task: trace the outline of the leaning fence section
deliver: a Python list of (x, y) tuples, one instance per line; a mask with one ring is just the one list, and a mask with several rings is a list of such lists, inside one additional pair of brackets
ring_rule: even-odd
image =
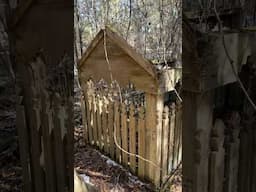
[[(86, 92), (84, 94), (85, 98), (82, 98), (83, 120), (85, 127), (85, 138), (88, 143), (95, 146), (111, 158), (125, 167), (129, 168), (131, 172), (137, 175), (142, 179), (149, 178), (150, 170), (147, 170), (147, 164), (154, 164), (154, 161), (147, 157), (151, 157), (147, 153), (150, 143), (148, 145), (148, 136), (152, 130), (148, 130), (146, 126), (146, 121), (149, 121), (147, 114), (147, 110), (145, 106), (146, 100), (141, 96), (134, 99), (118, 99), (120, 94), (118, 91), (113, 91), (113, 89), (97, 90), (97, 88), (91, 81)], [(181, 105), (173, 103), (170, 105), (165, 107), (161, 113), (163, 117), (161, 122), (162, 126), (161, 153), (161, 165), (157, 167), (161, 170), (161, 180), (163, 181), (179, 164), (181, 160), (182, 139), (181, 111)]]

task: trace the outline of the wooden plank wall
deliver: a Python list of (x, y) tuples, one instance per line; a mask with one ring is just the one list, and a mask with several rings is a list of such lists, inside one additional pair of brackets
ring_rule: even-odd
[[(149, 166), (149, 163), (135, 156), (134, 154), (138, 155), (151, 161), (154, 163), (155, 159), (150, 159), (150, 154), (147, 154), (147, 149), (151, 147), (156, 142), (148, 139), (147, 135), (151, 134), (155, 130), (150, 130), (146, 129), (146, 123), (149, 117), (146, 115), (147, 111), (144, 106), (137, 106), (131, 103), (126, 105), (124, 101), (121, 103), (117, 100), (113, 100), (112, 94), (96, 94), (91, 90), (85, 93), (85, 103), (82, 110), (85, 114), (87, 118), (84, 118), (84, 123), (88, 129), (86, 132), (85, 139), (89, 144), (93, 145), (103, 153), (130, 170), (133, 174), (137, 175), (142, 179), (146, 179), (151, 178), (151, 173), (157, 169), (162, 169), (160, 177), (163, 182), (168, 174), (180, 164), (182, 149), (181, 132), (182, 128), (181, 119), (181, 104), (173, 104), (170, 106), (165, 106), (164, 110), (159, 114), (163, 115), (162, 121), (161, 156), (161, 164), (159, 168), (153, 166)], [(98, 137), (91, 137), (92, 133)], [(123, 150), (122, 150), (116, 145), (118, 144)], [(154, 183), (155, 185), (159, 185), (159, 183)], [(153, 179), (150, 181), (155, 182)]]

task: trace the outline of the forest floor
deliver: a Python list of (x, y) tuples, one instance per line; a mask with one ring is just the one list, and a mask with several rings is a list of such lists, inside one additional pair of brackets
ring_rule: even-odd
[(13, 89), (12, 91), (9, 85), (7, 86), (1, 86), (0, 89), (0, 147), (0, 192), (15, 192), (22, 191), (22, 170), (19, 158), (18, 140), (16, 132), (16, 111), (15, 106), (16, 102), (15, 93)]

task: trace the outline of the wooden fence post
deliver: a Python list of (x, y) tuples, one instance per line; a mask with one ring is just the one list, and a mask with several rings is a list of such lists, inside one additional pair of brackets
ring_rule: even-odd
[(160, 93), (160, 95), (156, 95), (148, 93), (145, 94), (146, 100), (146, 153), (146, 158), (150, 160), (155, 163), (157, 167), (151, 164), (147, 163), (146, 168), (146, 176), (157, 186), (161, 185), (160, 184), (161, 164), (161, 143), (162, 127), (162, 123), (163, 101), (163, 97)]
[(56, 191), (56, 178), (54, 177), (55, 173), (53, 151), (55, 150), (51, 147), (53, 146), (53, 141), (51, 137), (53, 133), (52, 130), (54, 125), (53, 124), (53, 119), (52, 117), (53, 113), (49, 103), (49, 97), (46, 91), (45, 90), (43, 94), (42, 109), (42, 132), (44, 143), (44, 153), (45, 169), (46, 185), (47, 191), (52, 192)]
[(161, 177), (163, 181), (168, 173), (168, 139), (169, 135), (168, 135), (170, 127), (168, 126), (169, 122), (168, 113), (169, 115), (169, 110), (168, 106), (165, 106), (164, 109), (163, 116), (163, 120), (162, 137), (162, 154), (161, 152), (162, 159), (161, 166), (163, 170), (161, 176)]
[(102, 100), (102, 122), (103, 138), (104, 147), (104, 151), (107, 155), (109, 152), (108, 136), (109, 133), (108, 132), (108, 126), (107, 121), (108, 115), (107, 104), (108, 106), (107, 100), (103, 95)]
[(209, 153), (210, 131), (212, 127), (212, 123), (213, 113), (212, 109), (213, 103), (213, 91), (209, 91), (204, 93), (195, 93), (188, 91), (183, 91), (183, 108), (182, 123), (183, 129), (182, 133), (183, 149), (182, 161), (183, 175), (183, 192), (203, 192), (208, 191), (208, 171)]

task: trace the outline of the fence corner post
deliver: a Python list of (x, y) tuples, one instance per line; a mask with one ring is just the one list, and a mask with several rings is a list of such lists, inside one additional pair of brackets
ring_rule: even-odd
[(156, 187), (160, 186), (161, 166), (161, 145), (162, 127), (162, 123), (163, 101), (163, 95), (161, 94), (154, 94), (146, 93), (146, 126), (146, 158), (153, 162), (157, 166), (154, 166), (151, 164), (146, 165), (146, 177), (152, 181), (155, 185)]

